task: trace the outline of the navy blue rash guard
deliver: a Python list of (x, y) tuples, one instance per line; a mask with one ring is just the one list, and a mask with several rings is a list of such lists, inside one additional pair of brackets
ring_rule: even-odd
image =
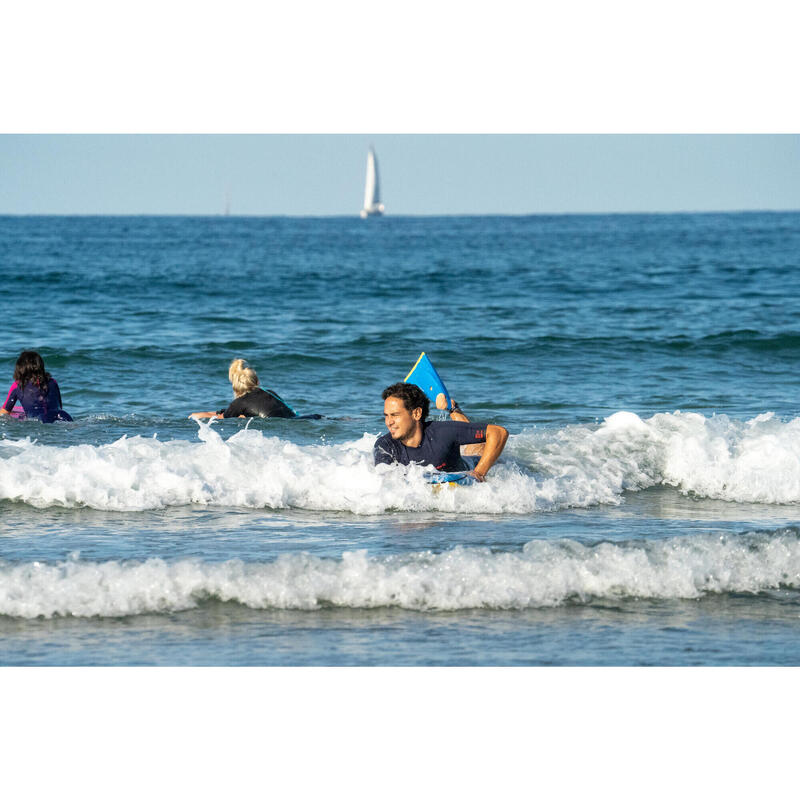
[(449, 421), (431, 421), (423, 423), (423, 435), (421, 445), (417, 448), (409, 447), (394, 439), (387, 433), (377, 439), (374, 446), (374, 464), (397, 462), (404, 465), (411, 463), (434, 466), (437, 470), (452, 471), (459, 471), (472, 468), (460, 457), (460, 445), (485, 443), (486, 425), (465, 422)]
[(57, 420), (72, 421), (71, 416), (63, 410), (60, 392), (57, 382), (53, 378), (49, 378), (47, 388), (44, 389), (32, 381), (28, 381), (22, 389), (16, 381), (12, 384), (3, 407), (7, 411), (12, 412), (16, 401), (22, 405), (27, 419), (37, 419), (48, 424)]

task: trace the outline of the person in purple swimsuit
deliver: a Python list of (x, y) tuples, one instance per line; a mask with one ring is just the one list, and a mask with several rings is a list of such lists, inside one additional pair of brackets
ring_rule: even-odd
[(72, 421), (72, 417), (63, 410), (60, 391), (57, 383), (45, 369), (43, 359), (36, 351), (23, 351), (17, 360), (14, 373), (14, 381), (0, 412), (0, 416), (5, 415), (16, 416), (16, 412), (12, 413), (17, 402), (21, 403), (26, 419), (37, 419), (42, 422), (49, 423), (56, 421)]

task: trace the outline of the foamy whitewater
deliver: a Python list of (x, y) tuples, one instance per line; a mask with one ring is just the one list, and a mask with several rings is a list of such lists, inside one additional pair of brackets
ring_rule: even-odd
[(198, 442), (176, 441), (163, 442), (156, 438), (125, 437), (104, 446), (80, 445), (57, 449), (32, 440), (0, 441), (0, 500), (23, 502), (39, 508), (51, 506), (82, 507), (115, 511), (136, 511), (194, 504), (230, 507), (346, 511), (356, 514), (379, 514), (395, 510), (493, 514), (526, 513), (622, 502), (623, 493), (662, 484), (699, 497), (737, 502), (783, 504), (800, 502), (800, 418), (782, 422), (769, 413), (741, 422), (723, 415), (707, 418), (695, 413), (658, 414), (645, 420), (630, 412), (617, 412), (598, 426), (570, 426), (557, 430), (522, 432), (510, 438), (505, 458), (485, 484), (432, 491), (422, 467), (373, 466), (374, 434), (337, 445), (303, 446), (247, 428), (225, 438), (209, 423), (199, 423)]
[[(800, 213), (401, 218), (0, 217), (0, 292), (8, 320), (0, 364), (0, 392), (8, 389), (20, 351), (38, 349), (74, 422), (48, 425), (0, 417), (0, 665), (502, 665), (799, 665), (800, 661), (800, 403), (796, 375), (800, 352)], [(511, 436), (484, 484), (434, 488), (421, 466), (373, 465), (373, 444), (384, 431), (381, 391), (404, 376), (424, 350), (470, 419), (503, 425)], [(232, 399), (227, 366), (236, 356), (248, 359), (261, 381), (295, 408), (300, 418), (194, 421), (191, 412), (224, 409)]]
[(800, 533), (795, 529), (772, 535), (751, 532), (737, 537), (701, 536), (623, 545), (604, 543), (588, 547), (572, 541), (528, 542), (519, 553), (493, 553), (488, 550), (457, 547), (446, 553), (421, 552), (383, 558), (369, 558), (365, 551), (345, 552), (339, 560), (326, 560), (306, 554), (279, 557), (275, 562), (263, 564), (232, 561), (220, 564), (152, 559), (139, 563), (81, 561), (77, 555), (59, 564), (0, 565), (0, 614), (25, 618), (61, 616), (118, 616), (182, 611), (208, 600), (237, 603), (252, 608), (312, 610), (327, 606), (357, 608), (395, 607), (424, 611), (450, 611), (462, 609), (527, 609), (604, 599), (635, 598), (694, 599), (710, 593), (737, 592), (755, 593), (778, 588), (800, 588)]

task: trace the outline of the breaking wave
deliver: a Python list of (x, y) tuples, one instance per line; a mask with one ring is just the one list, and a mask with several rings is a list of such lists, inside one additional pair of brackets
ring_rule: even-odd
[(456, 548), (439, 554), (428, 551), (372, 558), (364, 551), (345, 552), (340, 558), (323, 558), (304, 553), (282, 555), (272, 562), (249, 563), (236, 560), (213, 564), (197, 560), (83, 561), (76, 554), (61, 563), (0, 563), (0, 614), (15, 617), (114, 617), (183, 611), (207, 601), (233, 602), (254, 609), (292, 609), (309, 611), (329, 607), (364, 609), (392, 607), (422, 611), (452, 611), (462, 609), (528, 609), (623, 598), (687, 599), (722, 593), (757, 593), (778, 588), (800, 589), (800, 533), (794, 527), (772, 532), (752, 532), (727, 536), (707, 534), (655, 540), (585, 545), (570, 540), (530, 542), (516, 552), (494, 552), (485, 548)]
[(396, 510), (464, 513), (519, 514), (622, 502), (623, 493), (665, 484), (697, 497), (747, 503), (792, 504), (800, 502), (800, 417), (784, 422), (768, 412), (748, 421), (676, 411), (643, 419), (628, 411), (614, 414), (598, 425), (573, 425), (558, 429), (527, 430), (511, 436), (506, 451), (485, 484), (433, 492), (419, 467), (372, 466), (373, 434), (341, 444), (299, 445), (258, 430), (244, 429), (225, 439), (209, 424), (199, 424), (199, 441), (161, 441), (157, 438), (125, 437), (106, 445), (53, 446), (25, 440), (0, 439), (0, 500), (20, 502), (35, 506), (89, 507), (102, 510), (133, 511), (195, 504), (228, 507), (346, 511), (357, 514), (378, 514)]

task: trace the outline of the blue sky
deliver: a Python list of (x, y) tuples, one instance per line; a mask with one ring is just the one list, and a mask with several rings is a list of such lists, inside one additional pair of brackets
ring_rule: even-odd
[(800, 209), (800, 135), (547, 135), (386, 134), (132, 135), (52, 135), (7, 134), (0, 136), (0, 214), (220, 214), (229, 196), (232, 215), (356, 215), (362, 203), (366, 153), (371, 142), (378, 156), (383, 198), (388, 214), (514, 214), (602, 212), (658, 212), (768, 209)]
[(5, 80), (0, 134), (0, 214), (221, 214), (228, 194), (233, 215), (351, 215), (361, 208), (367, 147), (376, 145), (387, 214), (499, 214), (800, 209), (800, 104), (794, 102), (800, 60), (792, 2), (763, 0), (758, 9), (714, 0), (675, 0), (668, 10), (632, 0), (564, 0), (559, 4), (497, 0), (493, 4), (409, 1), (402, 7), (365, 0), (290, 4), (261, 0), (238, 0), (224, 7), (206, 0), (140, 0), (135, 4), (80, 0), (9, 5), (0, 64)]

